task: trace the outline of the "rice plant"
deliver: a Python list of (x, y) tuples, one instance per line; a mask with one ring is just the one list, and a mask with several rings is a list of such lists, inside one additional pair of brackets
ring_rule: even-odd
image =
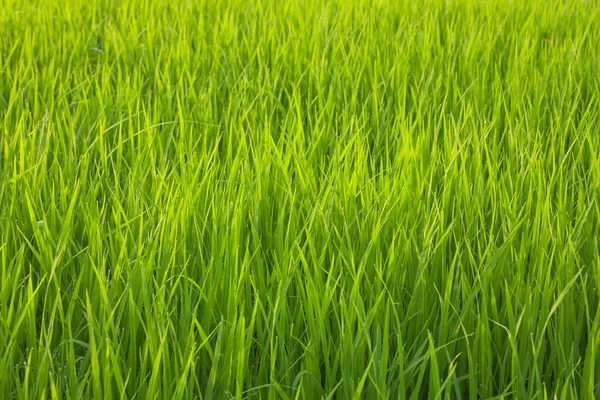
[(600, 396), (600, 2), (589, 0), (0, 0), (0, 398), (5, 399), (491, 399), (592, 399)]

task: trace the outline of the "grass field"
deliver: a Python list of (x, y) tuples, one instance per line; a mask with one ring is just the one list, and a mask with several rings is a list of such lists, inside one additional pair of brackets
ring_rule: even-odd
[(0, 0), (0, 399), (242, 399), (384, 399), (592, 399), (600, 396), (600, 4), (594, 0), (226, 0)]

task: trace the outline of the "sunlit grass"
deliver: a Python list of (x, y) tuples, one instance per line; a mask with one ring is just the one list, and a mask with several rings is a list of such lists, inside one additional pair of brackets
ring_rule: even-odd
[(0, 11), (0, 397), (41, 399), (284, 398), (592, 399), (600, 396), (600, 298), (600, 9), (597, 1), (357, 0), (152, 1), (148, 0), (1, 0)]

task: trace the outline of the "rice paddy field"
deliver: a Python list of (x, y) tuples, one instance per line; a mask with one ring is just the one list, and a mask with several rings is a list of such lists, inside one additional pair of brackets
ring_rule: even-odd
[(0, 399), (594, 399), (600, 395), (600, 4), (593, 0), (226, 0), (0, 0)]

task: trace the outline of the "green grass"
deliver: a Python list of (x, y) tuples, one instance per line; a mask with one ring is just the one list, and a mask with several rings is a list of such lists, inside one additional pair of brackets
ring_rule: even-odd
[(258, 398), (273, 399), (406, 399), (592, 399), (600, 396), (600, 5), (594, 0), (531, 1), (521, 0), (189, 0), (0, 0), (0, 399), (194, 399)]

